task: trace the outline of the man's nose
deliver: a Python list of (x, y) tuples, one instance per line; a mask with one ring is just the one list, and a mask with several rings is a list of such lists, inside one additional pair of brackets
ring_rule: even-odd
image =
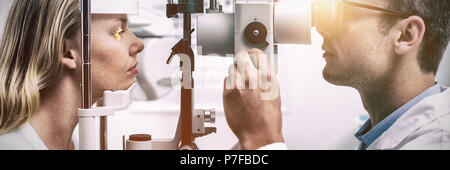
[(319, 28), (316, 29), (319, 34), (324, 38), (326, 38), (330, 37), (329, 33)]

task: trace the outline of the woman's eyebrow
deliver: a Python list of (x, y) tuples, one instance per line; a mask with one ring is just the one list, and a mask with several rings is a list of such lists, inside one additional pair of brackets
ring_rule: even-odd
[(127, 25), (128, 25), (128, 17), (126, 16), (120, 16), (118, 19), (122, 24)]

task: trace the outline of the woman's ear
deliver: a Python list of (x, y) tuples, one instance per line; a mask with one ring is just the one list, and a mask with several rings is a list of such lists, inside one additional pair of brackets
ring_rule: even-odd
[(425, 23), (423, 19), (421, 17), (415, 16), (411, 16), (399, 22), (396, 27), (397, 31), (395, 42), (395, 52), (399, 55), (404, 55), (412, 51), (413, 50), (421, 47), (422, 42), (426, 29)]
[(70, 70), (75, 70), (77, 67), (77, 61), (80, 57), (80, 55), (79, 46), (78, 46), (76, 41), (74, 40), (66, 39), (64, 42), (64, 52), (61, 60), (63, 67), (64, 67)]

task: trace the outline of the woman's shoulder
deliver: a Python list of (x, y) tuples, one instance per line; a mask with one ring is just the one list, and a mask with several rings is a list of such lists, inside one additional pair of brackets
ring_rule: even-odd
[(28, 122), (19, 127), (7, 133), (0, 135), (0, 150), (46, 150), (47, 148), (45, 145)]

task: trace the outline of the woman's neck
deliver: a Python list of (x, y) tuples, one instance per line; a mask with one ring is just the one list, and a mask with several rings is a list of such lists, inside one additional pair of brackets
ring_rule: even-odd
[(80, 86), (68, 76), (63, 76), (58, 83), (47, 88), (41, 91), (41, 97), (40, 95), (41, 102), (38, 111), (33, 114), (29, 122), (46, 146), (51, 150), (66, 150), (75, 149), (72, 139), (73, 132), (78, 122), (77, 110), (80, 106)]

